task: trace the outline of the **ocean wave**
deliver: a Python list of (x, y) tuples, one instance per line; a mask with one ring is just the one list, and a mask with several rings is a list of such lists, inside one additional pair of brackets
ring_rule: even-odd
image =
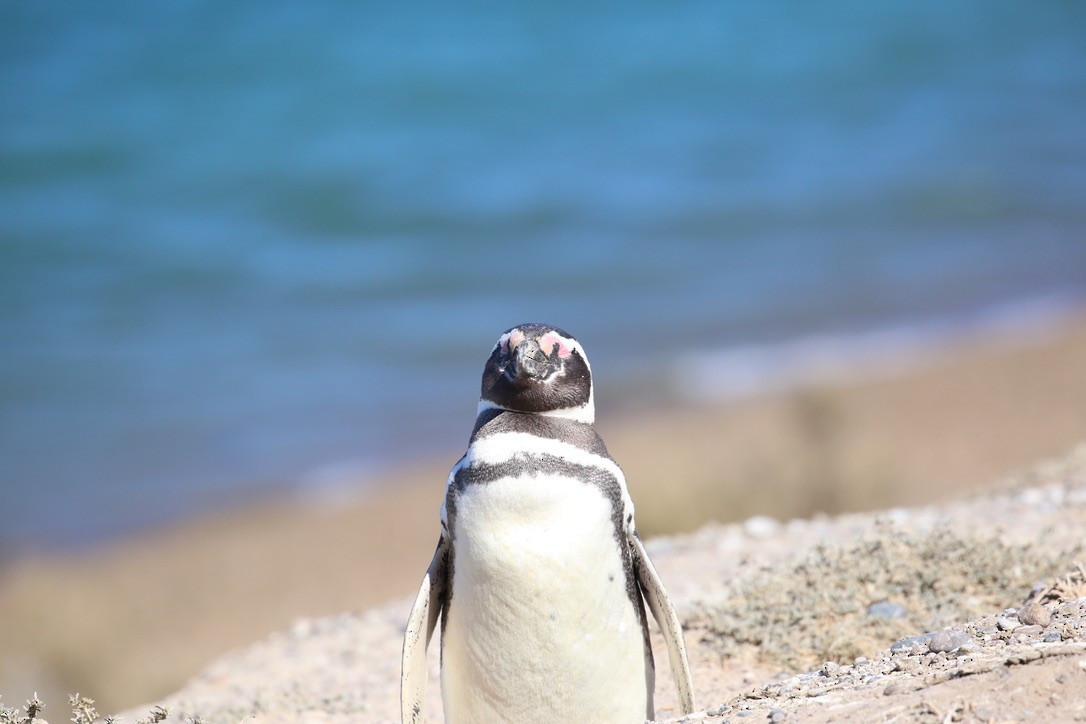
[(1086, 312), (1086, 297), (1071, 293), (1053, 293), (1003, 303), (972, 312), (860, 330), (826, 331), (768, 343), (730, 345), (712, 350), (694, 351), (681, 355), (672, 365), (668, 375), (674, 395), (686, 403), (708, 403), (739, 399), (806, 386), (898, 376), (938, 359), (938, 353), (959, 344), (994, 339), (1021, 344), (1040, 343), (1073, 317)]

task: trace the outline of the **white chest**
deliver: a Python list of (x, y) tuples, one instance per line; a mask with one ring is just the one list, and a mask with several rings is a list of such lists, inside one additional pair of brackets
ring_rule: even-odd
[(507, 478), (467, 487), (458, 498), (453, 526), (453, 578), (451, 602), (444, 625), (442, 687), (447, 721), (643, 721), (651, 701), (652, 671), (646, 657), (640, 615), (630, 598), (610, 501), (594, 486), (555, 474)]

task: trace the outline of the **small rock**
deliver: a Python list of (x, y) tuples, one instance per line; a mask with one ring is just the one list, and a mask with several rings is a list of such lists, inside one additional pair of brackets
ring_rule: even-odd
[(1010, 631), (1021, 625), (1018, 621), (1007, 617), (1000, 617), (996, 620), (998, 628), (1005, 631)]
[(868, 661), (867, 657), (863, 656), (858, 656), (854, 661), (854, 663), (858, 665), (861, 664), (865, 663)]
[(881, 601), (870, 604), (867, 608), (867, 615), (872, 618), (889, 620), (903, 618), (907, 615), (907, 611), (901, 604), (890, 601)]
[(290, 631), (292, 636), (296, 638), (305, 638), (314, 635), (319, 630), (318, 621), (312, 619), (298, 618), (293, 621)]
[(831, 661), (825, 661), (820, 670), (823, 676), (829, 677), (837, 674), (840, 669), (840, 665)]
[(1036, 625), (1043, 628), (1047, 626), (1051, 623), (1051, 615), (1045, 607), (1037, 603), (1030, 603), (1019, 610), (1017, 616), (1019, 621), (1027, 626), (1032, 625)]
[(962, 647), (973, 643), (972, 638), (967, 634), (961, 631), (951, 630), (946, 630), (935, 633), (928, 642), (928, 649), (933, 653), (949, 653), (957, 650)]
[(1058, 642), (1062, 640), (1062, 635), (1056, 631), (1047, 633), (1043, 638), (1042, 641), (1046, 643), (1051, 643)]
[(769, 721), (774, 722), (784, 722), (787, 718), (787, 713), (782, 709), (777, 708), (769, 711)]
[(755, 539), (764, 539), (774, 534), (780, 529), (781, 525), (776, 519), (766, 516), (754, 516), (747, 519), (743, 524), (744, 533), (749, 537)]
[(893, 508), (883, 513), (880, 517), (884, 518), (890, 522), (897, 524), (902, 524), (906, 522), (910, 519), (912, 514), (909, 510), (902, 508)]
[(1017, 636), (1025, 637), (1038, 635), (1043, 631), (1043, 627), (1039, 625), (1024, 625), (1015, 629), (1014, 632)]
[(932, 633), (926, 633), (903, 638), (893, 643), (890, 648), (892, 653), (901, 653), (908, 652), (915, 647), (920, 646), (927, 647), (928, 643), (934, 634)]
[(1036, 488), (1030, 488), (1020, 492), (1017, 497), (1017, 502), (1025, 506), (1032, 507), (1040, 507), (1045, 501), (1045, 495), (1043, 491)]
[(885, 687), (883, 691), (883, 695), (888, 696), (896, 694), (902, 692), (902, 687), (899, 683), (895, 682)]
[(915, 668), (917, 664), (912, 658), (901, 658), (895, 661), (894, 670), (897, 671), (907, 672)]

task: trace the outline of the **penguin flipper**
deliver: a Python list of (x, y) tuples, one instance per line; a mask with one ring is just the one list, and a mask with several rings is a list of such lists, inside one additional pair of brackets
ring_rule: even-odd
[(412, 607), (404, 636), (401, 665), (401, 721), (405, 724), (417, 724), (423, 721), (423, 711), (428, 679), (426, 653), (441, 610), (446, 582), (448, 547), (446, 537), (442, 535)]
[(628, 537), (633, 556), (634, 567), (642, 593), (667, 642), (669, 661), (679, 698), (682, 714), (691, 714), (694, 710), (693, 687), (690, 668), (681, 626), (671, 601), (636, 531), (629, 530)]

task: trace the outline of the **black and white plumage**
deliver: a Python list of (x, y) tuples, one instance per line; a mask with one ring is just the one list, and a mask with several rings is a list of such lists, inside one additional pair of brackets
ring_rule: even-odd
[(692, 684), (681, 628), (669, 599), (636, 532), (633, 507), (623, 475), (594, 429), (593, 388), (589, 363), (582, 347), (571, 335), (546, 324), (520, 324), (501, 335), (484, 368), (478, 413), (467, 451), (450, 472), (441, 513), (441, 537), (412, 609), (404, 639), (401, 682), (401, 711), (403, 722), (421, 722), (427, 677), (426, 648), (441, 615), (442, 693), (446, 722), (533, 721), (640, 722), (653, 716), (654, 671), (644, 600), (663, 631), (683, 713), (693, 712)]

